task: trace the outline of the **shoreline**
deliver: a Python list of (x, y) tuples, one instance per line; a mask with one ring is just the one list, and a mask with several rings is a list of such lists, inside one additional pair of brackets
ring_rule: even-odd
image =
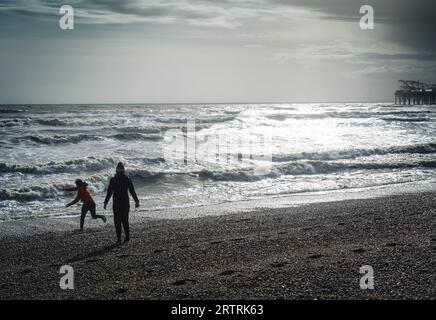
[[(435, 299), (434, 251), (436, 238), (434, 232), (436, 192), (419, 194), (307, 204), (295, 207), (269, 208), (217, 216), (187, 219), (149, 219), (131, 224), (131, 243), (118, 246), (113, 245), (115, 236), (112, 224), (102, 228), (89, 228), (83, 234), (72, 231), (57, 231), (20, 237), (3, 237), (0, 267), (0, 299)], [(59, 288), (60, 266), (70, 264), (75, 269), (75, 290), (63, 290)], [(360, 290), (359, 267), (370, 264), (374, 269), (375, 290)]]
[[(371, 199), (399, 195), (422, 194), (435, 192), (436, 184), (426, 181), (421, 182), (411, 182), (360, 188), (304, 192), (300, 193), (265, 196), (255, 199), (250, 199), (196, 206), (178, 207), (144, 210), (146, 203), (138, 210), (132, 207), (130, 211), (130, 220), (132, 224), (152, 220), (166, 219), (170, 220), (189, 219), (233, 214), (243, 212), (251, 212), (261, 210), (288, 208), (317, 203), (325, 203), (342, 201)], [(7, 238), (24, 237), (52, 232), (61, 232), (72, 231), (78, 228), (80, 216), (80, 207), (75, 208), (76, 214), (26, 218), (0, 221), (0, 239)], [(89, 213), (85, 220), (85, 228), (104, 228), (103, 224), (90, 218)], [(104, 214), (112, 221), (112, 210), (110, 204), (107, 211), (102, 211), (102, 205), (97, 206), (98, 214)], [(65, 211), (64, 207), (58, 211)]]

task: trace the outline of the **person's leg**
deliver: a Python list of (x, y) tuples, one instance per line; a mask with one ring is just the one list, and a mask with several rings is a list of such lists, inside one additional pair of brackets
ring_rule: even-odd
[(122, 218), (122, 222), (125, 234), (125, 241), (129, 241), (130, 240), (129, 223), (129, 208), (127, 207), (124, 211), (123, 209)]
[(85, 217), (89, 209), (88, 205), (87, 204), (83, 204), (81, 210), (80, 225), (80, 229), (83, 230), (84, 222)]
[(95, 203), (90, 203), (89, 206), (92, 218), (95, 219), (97, 219), (98, 218), (103, 220), (103, 222), (106, 222), (106, 217), (103, 215), (97, 215), (96, 212), (96, 207)]
[(121, 218), (122, 216), (120, 211), (114, 208), (113, 213), (114, 211), (114, 222), (116, 231), (117, 239), (118, 242), (121, 242)]

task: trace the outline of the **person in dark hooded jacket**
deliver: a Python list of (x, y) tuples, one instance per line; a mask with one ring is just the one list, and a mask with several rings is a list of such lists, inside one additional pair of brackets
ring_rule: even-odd
[(121, 241), (122, 226), (124, 229), (126, 243), (130, 240), (129, 225), (129, 216), (130, 206), (128, 193), (130, 193), (135, 202), (135, 207), (139, 207), (139, 200), (136, 194), (132, 181), (125, 173), (124, 165), (120, 161), (116, 168), (116, 175), (111, 179), (107, 190), (107, 194), (104, 203), (104, 210), (112, 196), (113, 198), (113, 205), (114, 221), (118, 243), (122, 242)]
[(96, 207), (95, 202), (87, 188), (88, 184), (79, 179), (75, 180), (76, 187), (72, 188), (66, 189), (63, 191), (77, 191), (77, 195), (75, 199), (66, 205), (66, 207), (70, 207), (80, 201), (83, 203), (81, 211), (80, 226), (80, 230), (82, 230), (83, 232), (84, 220), (88, 211), (90, 211), (93, 219), (98, 219), (96, 218), (102, 219), (105, 224), (107, 220), (104, 215), (96, 215)]

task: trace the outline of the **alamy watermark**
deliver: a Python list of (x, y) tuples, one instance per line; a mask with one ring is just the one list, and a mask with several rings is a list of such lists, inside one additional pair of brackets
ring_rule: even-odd
[(59, 282), (59, 285), (62, 290), (68, 290), (66, 289), (73, 290), (74, 288), (74, 270), (72, 266), (68, 265), (62, 265), (60, 269), (59, 274), (64, 274), (61, 278)]
[[(359, 25), (362, 30), (375, 30), (374, 17), (374, 8), (370, 5), (362, 5), (360, 8), (359, 13), (363, 15), (360, 19)], [(62, 15), (59, 21), (59, 25), (62, 30), (74, 30), (74, 8), (70, 5), (64, 5), (60, 7), (59, 12)]]
[(364, 14), (363, 15), (360, 20), (359, 24), (361, 29), (364, 30), (373, 30), (375, 29), (374, 20), (374, 9), (372, 6), (368, 5), (362, 5), (360, 9), (360, 14)]
[(198, 135), (194, 120), (188, 120), (186, 126), (186, 131), (179, 129), (172, 129), (165, 132), (164, 137), (164, 158), (166, 161), (173, 162), (183, 165), (189, 165), (201, 163), (203, 167), (218, 165), (234, 164), (237, 163), (248, 166), (252, 168), (252, 174), (257, 176), (270, 174), (272, 165), (272, 150), (273, 140), (271, 135), (265, 133), (259, 134), (247, 134), (240, 136), (231, 135), (220, 132)]
[(73, 30), (74, 28), (74, 9), (72, 6), (68, 5), (64, 5), (59, 9), (59, 13), (62, 15), (59, 21), (59, 27), (63, 30)]
[(363, 265), (365, 266), (361, 266), (359, 272), (363, 275), (360, 280), (360, 287), (363, 291), (368, 289), (373, 290), (374, 288), (374, 271), (372, 266), (368, 265)]

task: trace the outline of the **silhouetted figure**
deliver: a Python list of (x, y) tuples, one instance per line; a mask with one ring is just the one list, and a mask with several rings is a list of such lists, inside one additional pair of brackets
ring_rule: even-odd
[(129, 221), (128, 223), (130, 206), (128, 191), (131, 194), (135, 202), (135, 206), (139, 208), (139, 200), (134, 189), (134, 187), (131, 180), (125, 173), (124, 165), (120, 161), (116, 168), (116, 174), (110, 181), (107, 192), (106, 198), (104, 202), (104, 208), (106, 209), (107, 204), (113, 195), (113, 206), (114, 220), (118, 243), (121, 243), (121, 226), (123, 226), (125, 234), (125, 242), (130, 241), (129, 226)]
[(79, 179), (75, 180), (76, 187), (74, 188), (64, 189), (64, 191), (77, 191), (77, 195), (75, 199), (66, 205), (66, 207), (71, 206), (80, 201), (84, 202), (83, 203), (81, 211), (80, 226), (80, 230), (84, 231), (83, 230), (84, 220), (86, 215), (89, 210), (93, 219), (97, 219), (98, 218), (102, 219), (105, 224), (107, 220), (104, 215), (96, 215), (96, 205), (90, 193), (87, 188), (88, 184)]

